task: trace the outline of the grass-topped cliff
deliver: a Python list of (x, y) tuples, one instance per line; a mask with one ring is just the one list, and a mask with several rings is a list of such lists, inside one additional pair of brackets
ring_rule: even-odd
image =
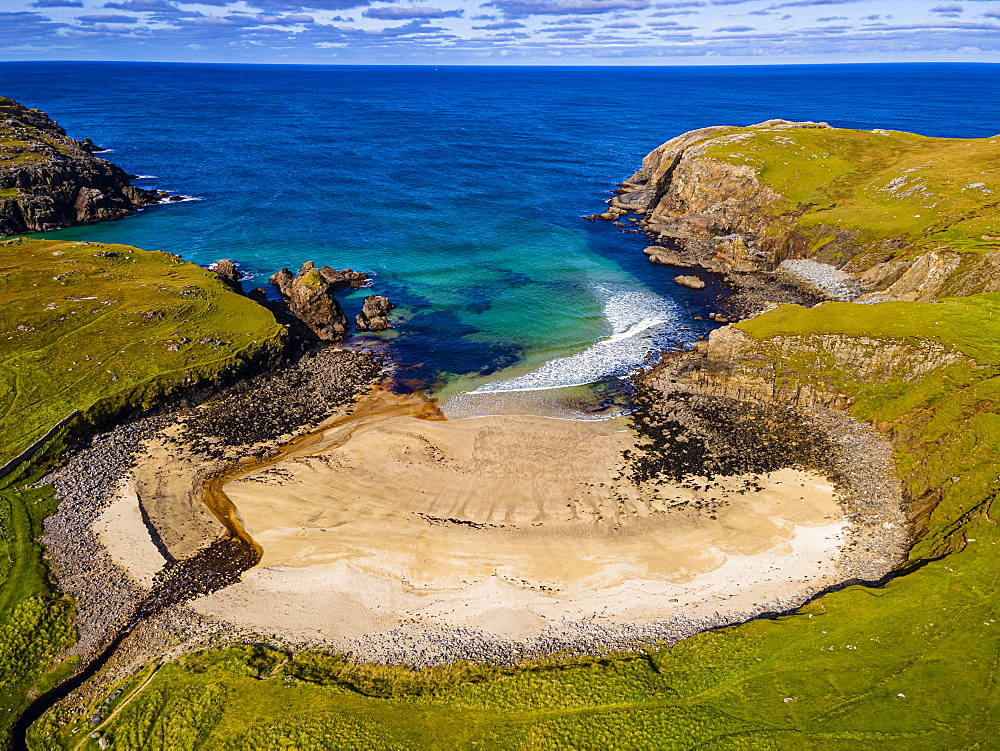
[(610, 217), (629, 212), (643, 215), (642, 224), (659, 242), (661, 250), (648, 249), (653, 260), (725, 271), (771, 270), (785, 259), (809, 258), (839, 266), (859, 277), (866, 288), (896, 299), (925, 299), (1000, 290), (996, 272), (1000, 260), (1000, 137), (977, 139), (931, 138), (897, 131), (836, 129), (823, 124), (770, 121), (750, 127), (710, 127), (678, 136), (647, 155), (640, 170), (622, 184), (619, 195), (611, 201)]
[[(127, 246), (17, 239), (0, 242), (0, 419), (0, 531), (0, 734), (5, 731), (26, 703), (28, 695), (68, 674), (74, 660), (53, 664), (52, 659), (75, 641), (71, 601), (51, 590), (39, 541), (43, 519), (56, 509), (51, 489), (30, 487), (59, 457), (71, 435), (81, 436), (118, 415), (149, 407), (181, 389), (227, 375), (255, 361), (265, 362), (279, 353), (283, 330), (266, 309), (230, 291), (215, 275), (166, 253), (145, 251)], [(11, 461), (69, 415), (79, 413), (24, 462)]]
[(215, 274), (164, 252), (151, 252), (119, 245), (14, 239), (0, 242), (0, 282), (4, 303), (0, 313), (0, 406), (4, 433), (0, 462), (5, 462), (70, 413), (79, 409), (87, 420), (97, 420), (121, 410), (147, 407), (186, 384), (217, 376), (247, 361), (275, 351), (282, 329), (266, 309), (228, 289)]

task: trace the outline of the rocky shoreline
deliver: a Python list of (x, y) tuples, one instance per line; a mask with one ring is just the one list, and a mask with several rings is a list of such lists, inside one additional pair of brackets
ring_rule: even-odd
[[(877, 582), (903, 560), (908, 542), (899, 485), (892, 472), (891, 450), (874, 431), (831, 409), (799, 410), (783, 428), (804, 444), (777, 461), (821, 469), (836, 479), (851, 523), (834, 579), (806, 588), (794, 597), (761, 603), (751, 610), (721, 613), (709, 618), (671, 617), (656, 623), (639, 625), (565, 621), (532, 639), (506, 639), (472, 629), (411, 626), (335, 644), (322, 639), (296, 642), (279, 633), (259, 633), (200, 615), (182, 603), (156, 616), (143, 638), (131, 640), (128, 652), (116, 660), (119, 673), (163, 650), (163, 634), (176, 634), (169, 642), (182, 650), (256, 641), (287, 649), (325, 649), (343, 653), (358, 661), (424, 667), (466, 660), (507, 665), (556, 653), (596, 656), (668, 645), (702, 631), (792, 611), (823, 592), (850, 582)], [(133, 456), (145, 442), (179, 418), (175, 415), (148, 418), (120, 427), (96, 439), (43, 481), (52, 482), (62, 500), (58, 512), (47, 519), (45, 540), (60, 587), (77, 598), (81, 640), (71, 654), (93, 655), (110, 635), (127, 622), (148, 591), (137, 585), (108, 557), (92, 527), (131, 471)], [(325, 349), (276, 377), (262, 377), (234, 387), (223, 399), (180, 416), (187, 429), (174, 439), (198, 450), (210, 471), (226, 466), (248, 454), (263, 455), (319, 421), (344, 402), (338, 400), (322, 405), (307, 397), (338, 376), (329, 368), (341, 357), (364, 357)], [(686, 409), (684, 430), (703, 438), (712, 430), (725, 431), (731, 415), (700, 393), (699, 403), (678, 408), (677, 363), (672, 368), (665, 364), (638, 378), (637, 418), (647, 438), (656, 429), (649, 426)], [(770, 445), (749, 437), (758, 447), (756, 455), (744, 442), (739, 467), (718, 466), (719, 471), (766, 470), (760, 461)], [(689, 456), (684, 472), (704, 469), (705, 456)], [(680, 361), (697, 355), (691, 352), (676, 356)], [(706, 415), (717, 422), (706, 431)], [(363, 378), (351, 381), (356, 388), (364, 384)]]
[[(95, 437), (70, 455), (65, 464), (46, 475), (39, 484), (51, 483), (60, 499), (59, 509), (45, 520), (45, 550), (59, 589), (74, 597), (77, 604), (76, 624), (81, 638), (68, 655), (95, 656), (113, 635), (130, 622), (149, 593), (109, 557), (93, 526), (115, 497), (133, 469), (135, 456), (144, 443), (178, 421), (186, 427), (185, 440), (199, 449), (204, 461), (203, 476), (220, 470), (244, 457), (244, 452), (265, 452), (308, 430), (350, 402), (354, 395), (382, 377), (382, 363), (365, 353), (326, 347), (283, 369), (248, 378), (197, 407), (126, 423)], [(187, 633), (206, 631), (202, 618), (180, 606), (171, 608), (158, 617), (159, 627)], [(147, 517), (145, 521), (155, 539), (160, 537)], [(211, 535), (198, 542), (200, 548), (212, 543)]]
[[(578, 655), (597, 655), (669, 645), (698, 632), (794, 610), (812, 598), (851, 582), (877, 583), (904, 561), (910, 540), (905, 505), (888, 443), (872, 429), (833, 409), (740, 397), (689, 376), (703, 367), (704, 348), (667, 356), (658, 366), (635, 379), (634, 418), (646, 443), (629, 459), (633, 471), (680, 481), (694, 475), (762, 473), (781, 465), (818, 470), (837, 482), (849, 525), (835, 576), (792, 597), (709, 618), (673, 617), (645, 625), (566, 621), (531, 639), (506, 639), (472, 629), (408, 626), (334, 645), (322, 639), (293, 643), (279, 633), (255, 633), (200, 616), (182, 604), (158, 617), (160, 626), (184, 635), (181, 641), (190, 645), (261, 641), (285, 648), (332, 648), (360, 661), (423, 667), (469, 659), (507, 665), (557, 652)], [(183, 426), (173, 440), (197, 451), (205, 462), (200, 479), (249, 455), (262, 457), (321, 421), (377, 375), (364, 367), (332, 401), (310, 399), (307, 394), (324, 394), (335, 371), (322, 364), (333, 350), (325, 349), (269, 380), (252, 379), (233, 388), (225, 399), (177, 417), (153, 417), (114, 429), (47, 477), (62, 499), (58, 512), (46, 520), (46, 543), (60, 586), (78, 600), (81, 639), (74, 654), (93, 654), (105, 638), (127, 621), (146, 593), (106, 556), (92, 526), (132, 469), (132, 458), (143, 443), (172, 424)], [(751, 317), (781, 301), (810, 306), (825, 300), (856, 299), (865, 289), (855, 278), (826, 264), (761, 256), (748, 237), (735, 232), (717, 236), (715, 226), (700, 227), (689, 210), (669, 219), (684, 224), (691, 232), (668, 234), (666, 219), (652, 211), (676, 185), (675, 169), (690, 146), (707, 133), (688, 134), (670, 169), (662, 169), (663, 146), (653, 173), (660, 169), (661, 190), (644, 187), (653, 178), (642, 171), (625, 183), (604, 219), (619, 219), (628, 211), (651, 214), (637, 223), (660, 243), (646, 250), (652, 261), (684, 268), (698, 266), (722, 275), (734, 292), (721, 303), (720, 312), (729, 320)], [(286, 303), (277, 313), (293, 316), (315, 339), (343, 339), (348, 321), (331, 293), (338, 283), (356, 287), (354, 274), (306, 264), (296, 275), (284, 269), (272, 278)], [(391, 302), (371, 297), (357, 323), (360, 329), (385, 327)], [(148, 514), (145, 522), (169, 558), (174, 545), (159, 535)], [(220, 275), (239, 291), (233, 264), (222, 264)], [(774, 129), (826, 127), (777, 121), (762, 125)], [(195, 546), (211, 540), (212, 527), (203, 525)], [(754, 180), (741, 173), (742, 189)], [(761, 208), (748, 207), (745, 219)], [(758, 184), (753, 190), (771, 200)]]
[[(826, 123), (771, 120), (746, 127), (713, 126), (678, 135), (647, 154), (638, 170), (618, 186), (605, 211), (585, 218), (613, 222), (625, 232), (645, 232), (652, 243), (643, 250), (651, 262), (681, 269), (699, 268), (766, 289), (784, 288), (789, 296), (769, 302), (795, 302), (802, 293), (807, 299), (870, 302), (893, 300), (932, 302), (944, 297), (1000, 290), (996, 275), (1000, 252), (995, 235), (984, 231), (995, 217), (994, 190), (981, 181), (977, 166), (995, 150), (995, 139), (969, 139), (959, 142), (880, 130), (870, 132), (833, 128)], [(863, 165), (832, 167), (832, 161), (857, 162)], [(950, 151), (960, 145), (965, 154)]]
[(184, 200), (161, 191), (142, 189), (131, 184), (133, 177), (115, 165), (94, 155), (102, 151), (88, 139), (78, 141), (70, 138), (60, 126), (39, 110), (30, 109), (7, 97), (0, 97), (0, 236), (49, 230), (122, 218), (145, 206), (172, 200)]
[[(793, 597), (761, 603), (752, 609), (700, 618), (674, 616), (652, 624), (609, 624), (590, 621), (566, 621), (528, 640), (507, 640), (470, 629), (434, 629), (405, 627), (389, 633), (358, 639), (347, 645), (324, 645), (341, 650), (357, 661), (422, 668), (465, 660), (507, 665), (555, 654), (597, 656), (669, 646), (695, 634), (752, 620), (791, 613), (824, 593), (853, 584), (877, 584), (905, 560), (910, 541), (902, 491), (895, 473), (891, 445), (870, 427), (839, 411), (821, 408), (795, 410), (790, 416), (768, 404), (730, 401), (729, 410), (754, 406), (779, 418), (798, 445), (776, 459), (773, 445), (751, 436), (749, 442), (758, 444), (755, 452), (744, 440), (741, 455), (721, 454), (732, 461), (716, 468), (722, 472), (761, 471), (782, 464), (822, 470), (835, 480), (849, 525), (837, 564), (837, 574), (821, 586), (809, 586)], [(649, 437), (648, 423), (677, 416), (677, 398), (684, 388), (676, 383), (677, 367), (666, 363), (635, 379), (642, 394), (636, 398), (635, 419), (646, 424), (639, 433)], [(683, 443), (714, 432), (714, 439), (725, 438), (732, 445), (730, 413), (720, 414), (717, 409), (720, 398), (699, 394), (681, 419), (682, 442), (673, 442), (667, 449), (676, 452)], [(705, 473), (705, 457), (687, 454), (676, 468), (678, 478)], [(255, 637), (278, 641), (286, 648), (314, 648), (324, 643), (290, 643), (276, 635), (259, 635)], [(751, 420), (736, 428), (742, 432), (752, 431), (759, 420)], [(823, 453), (809, 452), (804, 444), (811, 442)], [(668, 357), (690, 358), (689, 352)], [(642, 460), (633, 454), (633, 465)]]
[[(890, 448), (874, 431), (837, 412), (820, 408), (797, 411), (781, 428), (804, 444), (792, 452), (778, 455), (778, 464), (818, 469), (837, 481), (850, 525), (834, 579), (804, 589), (793, 597), (760, 603), (753, 609), (701, 618), (673, 616), (656, 623), (640, 625), (566, 621), (530, 639), (506, 639), (472, 629), (411, 626), (335, 644), (322, 639), (296, 643), (280, 633), (259, 633), (203, 616), (181, 603), (153, 616), (117, 662), (123, 670), (162, 649), (164, 634), (176, 635), (166, 640), (181, 650), (251, 641), (292, 649), (310, 648), (331, 649), (359, 661), (422, 667), (467, 660), (509, 665), (558, 652), (576, 655), (597, 655), (669, 645), (698, 632), (794, 610), (826, 590), (850, 582), (877, 582), (904, 559), (908, 540), (898, 481), (893, 477)], [(47, 519), (45, 543), (60, 588), (77, 599), (80, 640), (70, 655), (93, 656), (134, 614), (149, 593), (109, 558), (93, 527), (132, 471), (135, 456), (143, 444), (172, 426), (181, 428), (167, 440), (199, 455), (198, 482), (248, 456), (264, 456), (321, 422), (378, 375), (379, 366), (367, 355), (323, 347), (282, 371), (241, 380), (219, 399), (169, 415), (145, 418), (100, 435), (43, 480), (53, 484), (61, 500), (59, 510)], [(753, 404), (684, 388), (681, 373), (703, 354), (697, 350), (667, 356), (659, 366), (635, 379), (634, 420), (647, 440), (653, 438), (666, 417), (681, 430), (657, 447), (682, 458), (677, 479), (706, 472), (706, 455), (684, 450), (698, 440), (729, 442), (721, 453), (740, 461), (715, 467), (718, 472), (767, 472), (777, 457), (758, 419), (737, 427), (751, 439), (734, 443), (723, 434), (733, 427), (733, 415)], [(756, 272), (733, 273), (734, 293), (720, 308), (736, 318), (754, 314), (783, 294), (797, 302), (816, 302), (816, 297), (789, 281)], [(184, 551), (208, 545), (220, 529), (208, 522), (182, 546)], [(177, 545), (159, 534), (148, 508), (143, 521), (169, 561)], [(300, 274), (282, 279), (286, 289), (315, 271), (305, 266)], [(757, 412), (778, 409), (776, 404), (756, 403)], [(236, 275), (223, 263), (221, 277)], [(343, 369), (355, 372), (345, 380)]]

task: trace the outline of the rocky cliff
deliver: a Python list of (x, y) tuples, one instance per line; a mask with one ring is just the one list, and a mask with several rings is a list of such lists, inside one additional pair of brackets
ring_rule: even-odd
[(831, 333), (783, 335), (757, 340), (734, 326), (726, 326), (712, 332), (706, 342), (697, 342), (691, 351), (670, 356), (669, 366), (653, 370), (644, 376), (647, 382), (665, 391), (678, 388), (690, 393), (723, 396), (735, 399), (783, 405), (794, 408), (822, 407), (848, 410), (856, 399), (846, 384), (864, 383), (870, 386), (884, 385), (892, 380), (917, 381), (931, 372), (958, 363), (974, 366), (972, 359), (933, 341)]
[(0, 236), (37, 231), (120, 218), (142, 206), (158, 202), (167, 196), (164, 192), (145, 190), (131, 185), (129, 175), (113, 164), (92, 154), (100, 149), (88, 140), (77, 141), (67, 136), (64, 130), (41, 111), (27, 108), (8, 98), (0, 97)]
[[(631, 213), (642, 217), (638, 223), (656, 242), (645, 251), (652, 262), (730, 272), (775, 271), (788, 260), (811, 259), (841, 270), (858, 282), (852, 298), (933, 301), (941, 296), (1000, 291), (1000, 137), (981, 139), (941, 139), (885, 130), (865, 131), (832, 128), (825, 123), (801, 123), (773, 120), (747, 127), (711, 127), (686, 133), (665, 143), (645, 157), (639, 170), (621, 185), (606, 212), (588, 218), (617, 220)], [(843, 289), (842, 279), (830, 282)]]

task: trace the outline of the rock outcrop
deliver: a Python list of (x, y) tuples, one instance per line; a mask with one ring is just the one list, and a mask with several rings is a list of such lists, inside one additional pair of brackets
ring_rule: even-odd
[(281, 269), (270, 277), (270, 282), (276, 286), (287, 304), (289, 313), (303, 323), (314, 336), (323, 341), (337, 341), (346, 338), (349, 324), (347, 318), (338, 302), (333, 295), (334, 285), (325, 278), (312, 262), (306, 262), (295, 276), (286, 268)]
[(241, 275), (237, 267), (231, 259), (221, 259), (209, 267), (221, 280), (225, 284), (234, 291), (240, 294), (245, 294), (241, 282)]
[[(677, 257), (687, 266), (697, 265), (713, 271), (755, 271), (775, 265), (781, 254), (781, 246), (765, 232), (781, 215), (772, 209), (781, 202), (781, 195), (761, 181), (753, 166), (719, 160), (710, 151), (729, 142), (738, 142), (743, 134), (728, 126), (714, 126), (689, 132), (665, 143), (644, 158), (641, 168), (619, 187), (618, 195), (611, 200), (609, 211), (619, 217), (629, 213), (644, 215), (643, 226), (660, 244), (645, 250), (653, 262), (669, 263)], [(830, 128), (826, 123), (795, 123), (773, 120), (752, 127), (759, 130), (783, 130), (795, 128)]]
[(703, 289), (707, 285), (704, 281), (695, 276), (687, 275), (682, 275), (674, 277), (673, 281), (679, 285), (692, 289), (698, 290)]
[(375, 331), (393, 328), (388, 316), (390, 311), (395, 307), (385, 296), (373, 295), (365, 298), (362, 310), (356, 317), (356, 324), (359, 331)]
[(8, 98), (0, 97), (0, 236), (44, 230), (121, 218), (146, 205), (156, 203), (168, 197), (166, 193), (141, 189), (130, 184), (130, 177), (116, 165), (92, 155), (100, 149), (88, 140), (81, 142), (68, 137), (63, 129), (39, 110), (29, 109)]
[(1000, 139), (937, 139), (896, 132), (837, 129), (823, 123), (772, 120), (748, 127), (715, 126), (686, 133), (663, 144), (645, 157), (639, 170), (621, 184), (607, 211), (586, 218), (616, 220), (630, 213), (642, 216), (639, 226), (656, 242), (643, 250), (651, 262), (683, 267), (700, 267), (716, 272), (772, 272), (786, 261), (807, 259), (843, 270), (842, 278), (808, 267), (786, 267), (785, 272), (801, 272), (803, 286), (833, 299), (934, 301), (942, 297), (1000, 290), (1000, 233), (999, 183), (982, 165), (1000, 159)]
[(366, 286), (369, 281), (369, 277), (366, 273), (354, 271), (350, 269), (343, 269), (339, 271), (325, 265), (318, 268), (318, 270), (321, 276), (336, 290), (351, 288), (357, 288)]
[(681, 385), (689, 392), (798, 407), (848, 408), (853, 402), (842, 384), (847, 381), (881, 384), (892, 380), (915, 381), (945, 366), (969, 360), (954, 350), (927, 340), (916, 342), (900, 339), (830, 334), (815, 334), (807, 336), (779, 336), (763, 340), (754, 339), (734, 326), (725, 326), (712, 332), (706, 342), (697, 342), (691, 352), (673, 356), (669, 367), (655, 369), (642, 377), (652, 382), (662, 380), (661, 388), (668, 389), (667, 383)]

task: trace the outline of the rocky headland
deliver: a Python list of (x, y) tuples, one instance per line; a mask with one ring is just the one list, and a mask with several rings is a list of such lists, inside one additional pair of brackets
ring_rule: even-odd
[[(627, 220), (655, 243), (644, 249), (651, 262), (679, 269), (701, 268), (722, 276), (732, 289), (719, 310), (744, 322), (722, 327), (687, 350), (664, 354), (658, 365), (636, 379), (637, 421), (648, 442), (646, 467), (682, 467), (694, 455), (701, 462), (747, 462), (752, 456), (810, 463), (825, 451), (807, 451), (813, 431), (771, 430), (775, 412), (806, 425), (835, 424), (845, 414), (867, 423), (889, 440), (903, 484), (903, 502), (894, 512), (870, 496), (853, 505), (856, 520), (869, 516), (855, 531), (866, 540), (852, 549), (888, 553), (861, 578), (879, 578), (900, 563), (962, 544), (951, 534), (961, 527), (936, 523), (940, 501), (957, 493), (920, 461), (906, 475), (897, 457), (925, 455), (929, 417), (917, 405), (938, 388), (956, 402), (973, 398), (964, 391), (991, 374), (995, 353), (973, 345), (975, 328), (990, 325), (1000, 280), (1000, 199), (996, 165), (1000, 163), (1000, 138), (943, 139), (885, 130), (846, 130), (819, 123), (773, 120), (747, 127), (714, 126), (676, 136), (646, 156), (639, 170), (620, 185), (606, 212), (588, 219)], [(959, 410), (970, 416), (995, 410), (988, 400)], [(965, 485), (966, 501), (954, 502), (968, 511), (980, 489)], [(972, 480), (958, 472), (947, 481), (955, 486)], [(756, 439), (770, 435), (766, 449), (753, 449)], [(879, 453), (864, 449), (854, 459)], [(941, 378), (958, 380), (938, 387)], [(937, 301), (960, 298), (947, 306)]]
[(130, 184), (132, 177), (115, 165), (94, 155), (102, 151), (88, 139), (78, 141), (68, 136), (63, 128), (41, 111), (28, 108), (9, 98), (0, 97), (0, 236), (48, 230), (121, 218), (144, 206), (170, 198), (164, 191), (146, 190)]
[(1000, 214), (998, 173), (1000, 138), (964, 139), (931, 138), (897, 131), (840, 129), (821, 123), (772, 120), (747, 127), (715, 126), (692, 131), (672, 139), (645, 156), (639, 170), (621, 184), (605, 212), (587, 218), (618, 221), (632, 214), (632, 225), (647, 232), (654, 243), (644, 250), (652, 262), (679, 267), (699, 267), (731, 277), (757, 275), (764, 285), (793, 285), (819, 300), (909, 300), (929, 302), (945, 297), (1000, 290)]

